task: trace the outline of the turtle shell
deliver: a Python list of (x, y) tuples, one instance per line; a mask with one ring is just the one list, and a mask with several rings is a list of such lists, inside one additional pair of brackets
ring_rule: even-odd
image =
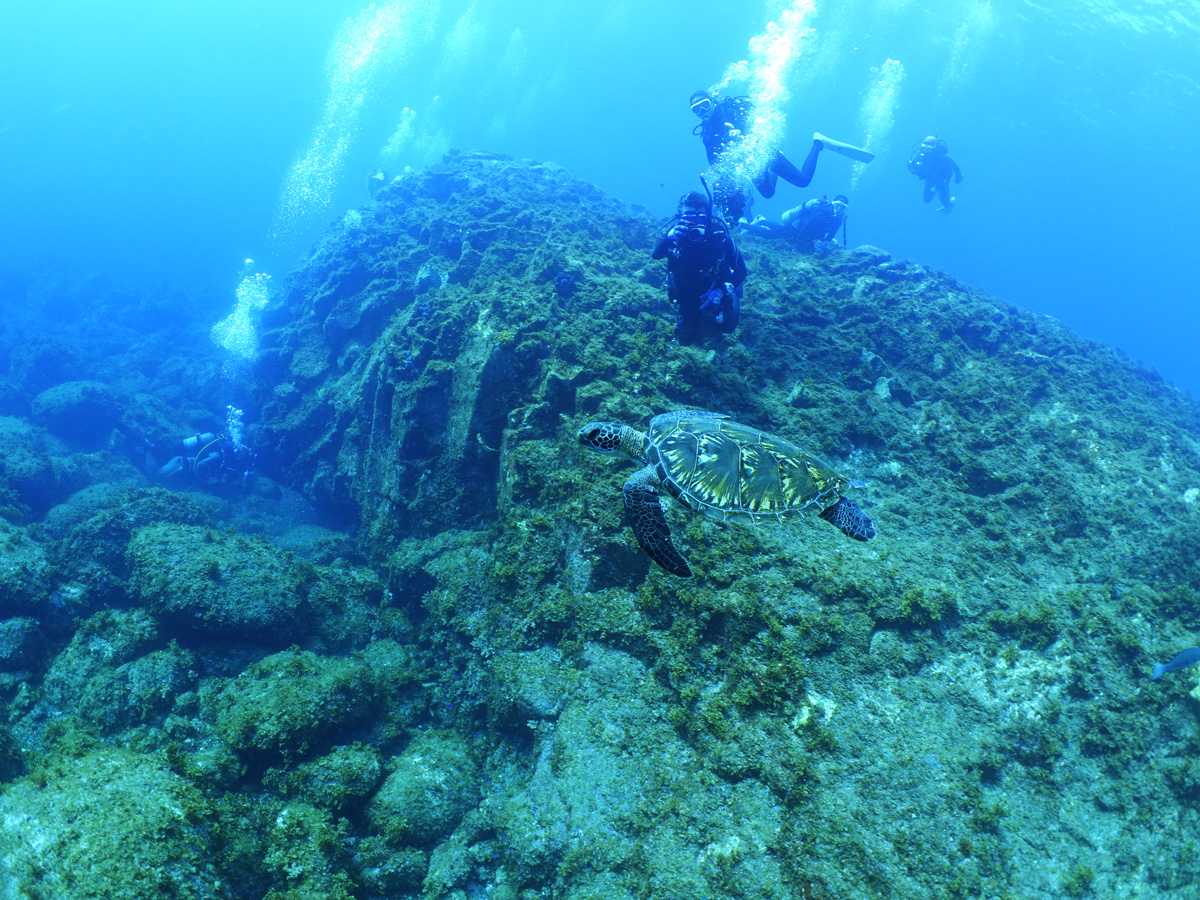
[(827, 465), (788, 441), (727, 419), (723, 414), (696, 411), (661, 414), (650, 421), (646, 459), (657, 468), (661, 484), (672, 495), (695, 511), (723, 520), (733, 516), (780, 520), (794, 516), (814, 505), (821, 511), (837, 501), (850, 482)]

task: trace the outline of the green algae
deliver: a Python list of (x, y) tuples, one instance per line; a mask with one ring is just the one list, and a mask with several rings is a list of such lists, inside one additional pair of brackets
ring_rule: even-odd
[(0, 885), (6, 897), (106, 900), (135, 900), (167, 897), (224, 898), (236, 896), (235, 887), (224, 880), (214, 864), (212, 839), (213, 815), (201, 792), (146, 757), (112, 749), (99, 749), (46, 766), (8, 786), (0, 798), (0, 856), (5, 860)]
[(249, 667), (243, 675), (212, 694), (209, 703), (218, 733), (232, 748), (248, 758), (293, 761), (332, 741), (338, 732), (361, 721), (370, 714), (378, 697), (371, 669), (361, 659), (323, 656), (307, 651), (286, 651), (274, 654)]
[(134, 594), (153, 611), (187, 628), (219, 634), (243, 634), (262, 640), (281, 641), (304, 629), (309, 573), (304, 567), (294, 564), (290, 555), (263, 541), (196, 526), (167, 524), (142, 527), (130, 537), (127, 555)]
[(397, 845), (425, 846), (447, 837), (478, 800), (478, 768), (469, 745), (453, 732), (442, 731), (419, 734), (403, 753), (388, 762), (389, 774), (367, 807), (366, 813), (372, 829)]
[(80, 625), (71, 642), (56, 658), (46, 674), (41, 690), (42, 701), (104, 732), (112, 732), (160, 720), (172, 707), (176, 697), (195, 685), (195, 656), (175, 644), (164, 641), (155, 620), (142, 610), (108, 610), (96, 614)]

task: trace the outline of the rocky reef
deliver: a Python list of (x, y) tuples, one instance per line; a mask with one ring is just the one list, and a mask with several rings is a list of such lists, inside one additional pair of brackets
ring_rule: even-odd
[[(442, 164), (395, 179), (334, 223), (265, 310), (259, 360), (246, 390), (264, 489), (217, 497), (157, 489), (113, 453), (112, 415), (201, 430), (220, 409), (219, 361), (198, 329), (154, 313), (154, 298), (114, 298), (103, 352), (90, 357), (73, 342), (0, 336), (0, 544), (0, 781), (0, 896), (27, 898), (521, 898), (930, 898), (1191, 897), (1200, 875), (1200, 689), (1193, 669), (1149, 681), (1151, 666), (1198, 642), (1200, 407), (1149, 371), (1047, 319), (996, 301), (939, 272), (868, 246), (816, 256), (746, 236), (741, 242), (751, 272), (737, 335), (700, 348), (672, 344), (673, 317), (650, 248), (659, 223), (555, 167), (480, 153), (453, 153)], [(655, 413), (707, 408), (791, 440), (865, 485), (853, 493), (877, 524), (873, 542), (853, 543), (815, 518), (777, 527), (730, 524), (667, 510), (698, 577), (676, 580), (649, 563), (624, 522), (619, 488), (634, 464), (579, 449), (574, 432), (592, 418), (644, 426)], [(172, 328), (176, 363), (160, 354)]]

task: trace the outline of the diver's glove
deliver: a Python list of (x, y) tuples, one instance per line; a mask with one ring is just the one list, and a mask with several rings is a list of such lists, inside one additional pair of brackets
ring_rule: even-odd
[(702, 297), (699, 310), (701, 314), (705, 314), (717, 311), (720, 307), (724, 294), (723, 290), (715, 288), (708, 290)]

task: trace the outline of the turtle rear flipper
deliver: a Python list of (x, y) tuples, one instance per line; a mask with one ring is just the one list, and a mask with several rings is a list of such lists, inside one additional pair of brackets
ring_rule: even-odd
[(672, 543), (669, 528), (659, 500), (659, 492), (656, 486), (657, 476), (653, 466), (648, 466), (631, 477), (623, 487), (623, 499), (637, 540), (642, 549), (662, 568), (673, 575), (684, 578), (692, 577), (692, 572), (687, 562)]
[(857, 504), (848, 498), (842, 497), (838, 502), (823, 510), (819, 515), (851, 538), (862, 541), (869, 540), (875, 536), (875, 531), (871, 520)]

